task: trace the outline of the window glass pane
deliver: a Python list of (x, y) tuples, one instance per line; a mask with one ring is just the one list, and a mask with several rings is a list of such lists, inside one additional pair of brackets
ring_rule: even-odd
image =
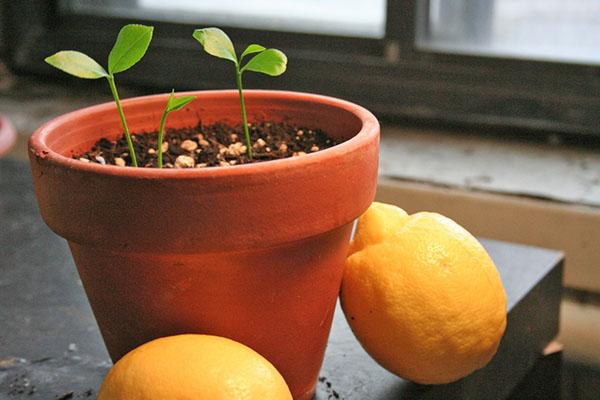
[(383, 38), (385, 31), (386, 0), (226, 0), (210, 1), (188, 0), (66, 0), (62, 2), (63, 10), (109, 16), (119, 16), (186, 23), (195, 23), (272, 30), (374, 38)]
[(423, 34), (419, 36), (418, 45), (420, 49), (443, 52), (508, 57), (588, 64), (600, 64), (600, 52), (598, 47), (600, 36), (600, 1), (595, 0), (429, 0), (428, 19)]

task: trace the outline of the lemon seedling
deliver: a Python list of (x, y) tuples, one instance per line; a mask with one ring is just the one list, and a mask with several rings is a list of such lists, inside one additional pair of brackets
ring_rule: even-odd
[(97, 62), (86, 54), (73, 50), (60, 51), (44, 59), (47, 63), (71, 75), (85, 79), (93, 79), (106, 78), (115, 102), (130, 152), (132, 165), (137, 167), (137, 161), (130, 133), (127, 125), (115, 82), (114, 75), (127, 70), (140, 61), (145, 54), (152, 38), (153, 27), (136, 24), (129, 24), (121, 28), (114, 45), (109, 54), (107, 71)]
[(160, 122), (157, 144), (158, 160), (158, 167), (161, 168), (163, 167), (163, 151), (162, 144), (163, 142), (165, 125), (167, 117), (171, 112), (175, 111), (180, 110), (188, 104), (195, 100), (197, 98), (193, 96), (182, 96), (175, 99), (175, 93), (173, 88), (168, 100)]
[[(233, 62), (235, 66), (236, 83), (239, 94), (239, 99), (248, 158), (252, 160), (252, 149), (248, 127), (247, 117), (243, 93), (242, 75), (246, 71), (250, 71), (257, 72), (272, 76), (279, 76), (285, 72), (287, 65), (287, 57), (282, 51), (271, 48), (266, 48), (257, 44), (250, 44), (242, 53), (238, 59), (232, 42), (225, 32), (218, 28), (212, 27), (211, 28), (197, 29), (194, 31), (193, 36), (203, 47), (207, 53), (216, 57), (226, 59)], [(241, 64), (245, 57), (255, 54), (243, 67)]]

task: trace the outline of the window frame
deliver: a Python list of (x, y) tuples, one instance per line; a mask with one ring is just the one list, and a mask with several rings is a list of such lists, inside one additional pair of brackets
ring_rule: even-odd
[[(291, 59), (287, 73), (276, 79), (255, 74), (246, 76), (247, 88), (259, 88), (307, 91), (340, 97), (362, 104), (382, 118), (431, 124), (496, 127), (524, 133), (540, 131), (600, 138), (600, 68), (596, 66), (424, 51), (417, 48), (417, 35), (423, 35), (427, 22), (428, 0), (388, 0), (385, 35), (384, 39), (371, 39), (273, 31), (263, 31), (222, 26), (240, 48), (249, 43), (256, 42), (283, 49)], [(225, 62), (206, 57), (190, 36), (195, 25), (84, 15), (60, 15), (57, 1), (23, 0), (19, 2), (4, 2), (4, 23), (9, 65), (17, 72), (42, 74), (56, 77), (62, 76), (40, 60), (60, 49), (76, 48), (102, 60), (109, 51), (119, 27), (128, 22), (150, 23), (156, 27), (156, 35), (146, 58), (135, 68), (119, 77), (122, 82), (165, 89), (233, 88), (233, 72)], [(27, 17), (29, 24), (18, 23), (23, 16)]]

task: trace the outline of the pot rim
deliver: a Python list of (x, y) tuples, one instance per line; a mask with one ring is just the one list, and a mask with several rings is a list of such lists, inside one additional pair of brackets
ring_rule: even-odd
[[(270, 174), (282, 169), (300, 168), (304, 163), (320, 163), (333, 158), (340, 157), (369, 142), (378, 131), (379, 124), (375, 116), (365, 108), (345, 100), (333, 97), (303, 92), (272, 90), (245, 90), (245, 97), (268, 98), (275, 100), (294, 100), (302, 102), (318, 103), (339, 108), (349, 112), (358, 118), (362, 125), (360, 131), (349, 139), (332, 147), (299, 157), (292, 157), (255, 163), (236, 165), (225, 168), (187, 168), (183, 169), (167, 168), (121, 167), (113, 165), (104, 165), (93, 163), (86, 163), (61, 155), (50, 148), (46, 142), (47, 138), (68, 121), (88, 113), (100, 113), (114, 108), (114, 102), (108, 102), (76, 110), (57, 117), (45, 123), (32, 134), (29, 141), (29, 149), (34, 155), (60, 167), (68, 169), (77, 169), (103, 175), (137, 179), (202, 178), (233, 177), (259, 173)], [(221, 95), (238, 97), (238, 90), (201, 90), (177, 93), (180, 95), (215, 96)], [(121, 101), (124, 108), (149, 101), (168, 97), (170, 93), (163, 93), (130, 98)]]

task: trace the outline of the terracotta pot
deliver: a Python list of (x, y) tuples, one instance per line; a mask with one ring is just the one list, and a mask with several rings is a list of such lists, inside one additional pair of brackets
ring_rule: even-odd
[(12, 124), (7, 118), (0, 114), (0, 156), (4, 155), (10, 151), (16, 140), (16, 133), (15, 129)]
[[(296, 399), (312, 398), (328, 337), (353, 220), (365, 210), (374, 198), (377, 177), (379, 125), (374, 116), (362, 107), (338, 99), (302, 93), (267, 91), (246, 91), (246, 100), (251, 120), (286, 121), (311, 128), (321, 128), (343, 143), (319, 152), (287, 159), (234, 167), (179, 170), (107, 166), (81, 162), (69, 157), (88, 148), (101, 137), (117, 138), (121, 131), (115, 107), (111, 102), (67, 114), (45, 124), (30, 139), (30, 158), (35, 188), (42, 216), (50, 228), (67, 240), (109, 352), (114, 362), (137, 345), (158, 337), (182, 333), (206, 333), (228, 337), (248, 345), (269, 359), (284, 376)], [(172, 128), (195, 125), (197, 121), (239, 123), (239, 106), (236, 91), (189, 92), (199, 98), (185, 110), (170, 115), (168, 123)], [(167, 94), (125, 100), (125, 113), (133, 132), (156, 131)]]

